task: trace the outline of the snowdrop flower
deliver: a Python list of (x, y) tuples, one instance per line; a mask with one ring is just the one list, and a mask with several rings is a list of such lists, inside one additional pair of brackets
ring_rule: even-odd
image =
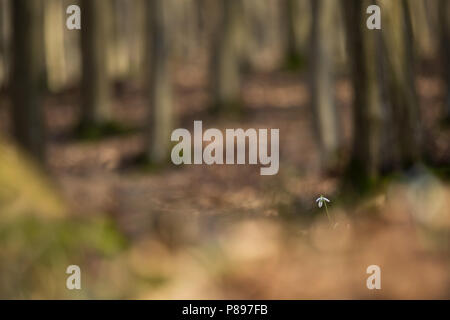
[(324, 203), (325, 203), (326, 206), (326, 203), (325, 202), (328, 202), (329, 204), (330, 200), (325, 197), (324, 197), (321, 195), (320, 197), (316, 199), (317, 204), (318, 202), (318, 207), (321, 208)]
[(328, 214), (327, 203), (326, 205), (327, 201), (329, 204), (330, 202), (331, 201), (322, 195), (316, 199), (317, 204), (318, 204), (319, 209), (320, 207), (321, 209), (322, 205), (325, 205), (326, 212), (328, 219), (331, 225), (332, 222), (329, 213)]

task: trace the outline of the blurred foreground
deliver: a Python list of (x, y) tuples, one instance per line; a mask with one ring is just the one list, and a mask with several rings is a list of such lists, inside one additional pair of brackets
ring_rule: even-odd
[[(317, 212), (314, 218), (307, 221), (298, 217), (283, 219), (278, 217), (204, 216), (169, 213), (159, 217), (146, 233), (133, 240), (126, 239), (111, 219), (105, 216), (75, 218), (55, 213), (64, 211), (58, 200), (52, 197), (43, 183), (28, 184), (25, 180), (11, 179), (11, 172), (27, 179), (30, 168), (14, 161), (14, 155), (9, 151), (0, 158), (0, 185), (13, 187), (0, 189), (1, 209), (0, 294), (1, 298), (84, 298), (190, 299), (319, 298), (397, 298), (404, 299), (427, 298), (450, 299), (450, 251), (449, 242), (450, 220), (449, 213), (450, 189), (431, 175), (425, 173), (404, 184), (392, 184), (385, 191), (352, 207), (331, 204), (330, 214), (337, 220), (337, 226), (331, 227), (323, 212)], [(66, 279), (65, 268), (71, 264), (80, 265), (82, 272), (82, 290), (69, 291), (65, 287)], [(382, 290), (369, 291), (366, 287), (366, 268), (373, 264), (380, 265)]]

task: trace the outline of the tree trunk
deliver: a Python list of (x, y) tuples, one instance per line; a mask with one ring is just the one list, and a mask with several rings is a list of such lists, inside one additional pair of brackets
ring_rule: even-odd
[(343, 6), (347, 32), (347, 47), (349, 60), (351, 64), (351, 78), (354, 92), (353, 105), (353, 144), (349, 169), (350, 177), (362, 187), (367, 187), (369, 183), (378, 177), (379, 170), (381, 141), (380, 140), (380, 131), (382, 119), (379, 77), (377, 70), (379, 66), (377, 56), (379, 52), (379, 30), (367, 30), (365, 9), (369, 6), (369, 1), (353, 0), (344, 0)]
[(421, 154), (421, 136), (419, 108), (415, 88), (413, 55), (414, 49), (412, 43), (412, 27), (407, 0), (396, 1), (380, 0), (383, 19), (382, 33), (386, 49), (387, 73), (389, 88), (389, 95), (393, 113), (396, 133), (396, 141), (398, 148), (400, 157), (397, 162), (401, 168), (406, 168), (417, 162), (420, 158)]
[(11, 18), (9, 14), (10, 10), (11, 3), (7, 0), (0, 0), (0, 89), (7, 86), (9, 80), (8, 77), (10, 73), (11, 64), (10, 59), (10, 52), (9, 48), (10, 44), (10, 37), (11, 31), (10, 22)]
[(12, 21), (13, 29), (12, 45), (14, 56), (13, 60), (12, 79), (12, 92), (14, 135), (21, 146), (36, 158), (43, 163), (45, 162), (45, 143), (44, 118), (41, 100), (43, 86), (44, 88), (43, 45), (43, 24), (42, 9), (43, 3), (39, 0), (32, 1), (26, 0), (14, 0), (12, 3)]
[(297, 59), (298, 54), (299, 54), (297, 42), (296, 31), (297, 5), (296, 0), (282, 0), (281, 5), (281, 30), (284, 37), (283, 43), (284, 47), (284, 53), (285, 57), (289, 62), (293, 59)]
[(444, 105), (444, 118), (446, 122), (450, 123), (450, 24), (449, 20), (450, 12), (450, 2), (447, 0), (439, 0), (438, 6), (439, 18), (439, 37), (441, 62), (443, 65), (442, 69), (443, 71), (443, 76), (446, 86), (446, 93)]
[(432, 26), (429, 19), (427, 11), (428, 10), (427, 5), (428, 0), (408, 0), (414, 35), (415, 49), (421, 58), (425, 58), (428, 59), (433, 58), (435, 52), (435, 48), (437, 44), (432, 32)]
[(333, 31), (333, 23), (332, 16), (336, 7), (334, 7), (334, 1), (313, 0), (311, 3), (312, 14), (311, 45), (312, 48), (311, 53), (312, 103), (316, 132), (318, 137), (321, 153), (322, 164), (325, 170), (332, 170), (337, 164), (340, 145), (340, 133), (338, 115), (336, 110), (334, 88), (335, 86), (334, 79), (332, 43)]
[(56, 92), (64, 86), (66, 81), (66, 66), (64, 50), (64, 32), (65, 28), (64, 13), (63, 3), (59, 0), (47, 0), (44, 2), (45, 6), (44, 28), (45, 36), (45, 47), (47, 78), (48, 83), (47, 86), (51, 92)]
[(108, 62), (107, 51), (109, 35), (108, 30), (108, 1), (98, 0), (81, 0), (82, 19), (81, 38), (82, 60), (82, 97), (83, 95), (81, 121), (82, 126), (100, 125), (110, 121), (111, 115), (110, 88), (110, 84), (108, 70)]
[(212, 74), (213, 96), (213, 107), (215, 111), (220, 111), (231, 110), (240, 108), (240, 55), (239, 41), (241, 24), (241, 5), (240, 0), (222, 0), (222, 20), (215, 41), (213, 49), (212, 65), (211, 70)]
[(173, 126), (172, 94), (169, 65), (169, 47), (170, 43), (168, 25), (167, 0), (151, 0), (148, 4), (148, 15), (149, 19), (148, 30), (148, 34), (151, 39), (149, 42), (149, 53), (151, 60), (150, 65), (149, 82), (150, 104), (149, 123), (148, 156), (150, 161), (156, 164), (160, 164), (167, 160), (170, 150), (170, 137)]

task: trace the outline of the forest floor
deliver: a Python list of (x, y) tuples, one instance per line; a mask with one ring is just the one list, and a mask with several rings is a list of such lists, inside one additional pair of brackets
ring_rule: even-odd
[[(319, 150), (315, 142), (306, 78), (283, 73), (251, 75), (245, 79), (242, 93), (247, 112), (240, 117), (216, 117), (206, 112), (209, 101), (206, 75), (188, 66), (179, 72), (175, 80), (177, 127), (192, 129), (194, 120), (203, 120), (203, 128), (280, 128), (280, 170), (276, 176), (260, 176), (259, 166), (241, 165), (186, 165), (149, 169), (136, 164), (135, 160), (143, 152), (145, 144), (144, 131), (147, 105), (145, 95), (134, 87), (121, 87), (114, 98), (114, 112), (116, 120), (137, 130), (125, 135), (113, 136), (96, 141), (77, 141), (70, 135), (77, 122), (77, 92), (70, 92), (46, 98), (49, 142), (49, 169), (54, 181), (70, 208), (69, 215), (77, 219), (107, 214), (130, 245), (110, 260), (90, 264), (88, 278), (100, 288), (84, 293), (83, 297), (182, 298), (450, 298), (450, 186), (426, 168), (419, 169), (419, 175), (402, 182), (392, 182), (377, 193), (349, 204), (339, 198), (339, 177), (320, 174)], [(450, 158), (450, 133), (438, 125), (442, 86), (434, 76), (422, 76), (417, 79), (426, 135), (437, 162)], [(351, 89), (347, 80), (340, 79), (336, 86), (337, 106), (340, 114), (345, 148), (350, 148)], [(382, 269), (382, 290), (368, 290), (366, 286), (366, 268), (374, 263)], [(322, 194), (331, 199), (330, 213), (338, 224), (330, 227), (323, 209), (317, 208), (315, 199)], [(108, 284), (97, 284), (99, 275), (108, 279)], [(8, 126), (2, 114), (0, 125)]]

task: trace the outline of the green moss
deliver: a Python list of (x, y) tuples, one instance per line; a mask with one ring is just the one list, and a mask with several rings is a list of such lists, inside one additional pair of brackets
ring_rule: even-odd
[(441, 165), (443, 166), (439, 166), (431, 167), (430, 169), (432, 172), (434, 174), (441, 179), (446, 181), (450, 181), (450, 165)]
[(443, 117), (440, 124), (441, 124), (442, 128), (445, 130), (450, 129), (450, 114), (449, 116)]
[(0, 297), (13, 297), (28, 298), (32, 297), (37, 293), (43, 297), (62, 297), (69, 294), (64, 285), (66, 276), (65, 271), (68, 266), (74, 264), (79, 265), (85, 275), (90, 274), (89, 263), (93, 260), (107, 259), (116, 255), (126, 249), (127, 242), (117, 229), (113, 222), (106, 218), (59, 219), (41, 219), (30, 213), (29, 215), (20, 215), (15, 219), (0, 219), (0, 242), (2, 246), (0, 253), (0, 261), (6, 262), (0, 264), (0, 281), (2, 285)]
[(359, 196), (368, 194), (372, 192), (377, 186), (380, 181), (379, 178), (371, 177), (364, 170), (362, 166), (355, 162), (352, 162), (347, 168), (342, 181), (342, 189), (347, 191), (344, 193), (349, 193), (359, 195)]
[(243, 117), (247, 114), (247, 110), (242, 100), (234, 100), (236, 101), (231, 101), (224, 103), (217, 103), (211, 106), (209, 109), (211, 115), (234, 119), (239, 119)]
[(136, 167), (140, 171), (146, 173), (154, 174), (159, 173), (163, 170), (167, 168), (169, 166), (171, 166), (171, 162), (170, 155), (169, 153), (164, 161), (160, 162), (156, 162), (151, 159), (148, 155), (147, 153), (141, 153), (134, 159), (132, 165)]
[(137, 129), (114, 121), (109, 121), (104, 123), (98, 124), (91, 123), (89, 124), (83, 123), (78, 126), (75, 130), (75, 134), (77, 139), (88, 141), (96, 141), (107, 137), (125, 135), (133, 133), (137, 131)]
[(153, 274), (155, 275), (150, 275), (142, 278), (142, 280), (146, 282), (150, 287), (154, 288), (158, 288), (163, 286), (167, 284), (170, 280), (170, 278), (166, 276), (158, 274)]
[(283, 65), (282, 66), (282, 70), (290, 72), (297, 72), (303, 70), (307, 64), (307, 60), (305, 56), (303, 54), (299, 53), (289, 53), (284, 59)]

